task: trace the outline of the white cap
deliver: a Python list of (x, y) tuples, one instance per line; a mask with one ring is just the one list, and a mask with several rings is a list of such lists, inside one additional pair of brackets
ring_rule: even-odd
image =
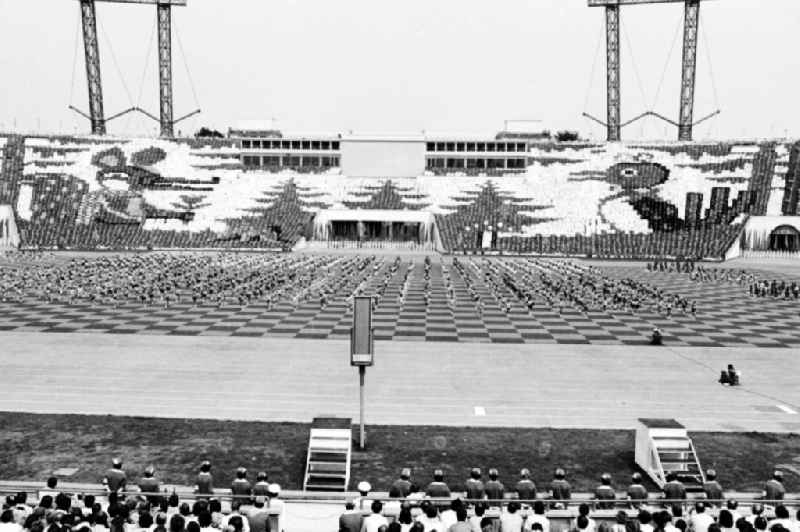
[(281, 490), (281, 486), (275, 483), (273, 483), (268, 485), (267, 490), (270, 495), (274, 496), (278, 496)]
[(362, 493), (366, 493), (370, 491), (371, 491), (371, 486), (369, 482), (365, 481), (361, 481), (357, 486), (358, 491)]

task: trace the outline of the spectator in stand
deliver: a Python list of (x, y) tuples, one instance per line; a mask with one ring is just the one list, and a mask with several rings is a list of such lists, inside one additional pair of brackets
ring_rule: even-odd
[(410, 480), (411, 470), (408, 468), (403, 468), (398, 479), (394, 481), (389, 491), (389, 496), (392, 498), (406, 498), (411, 491), (412, 484)]
[(767, 529), (774, 532), (774, 527), (781, 526), (789, 532), (796, 532), (800, 531), (800, 527), (798, 527), (798, 523), (790, 518), (790, 513), (787, 507), (782, 504), (780, 504), (775, 507), (775, 518), (768, 522)]
[(498, 480), (499, 474), (498, 470), (494, 468), (489, 470), (489, 480), (485, 486), (485, 491), (487, 499), (492, 500), (502, 501), (504, 497), (505, 489), (504, 485)]
[(14, 513), (12, 509), (4, 509), (0, 515), (0, 532), (23, 532), (23, 529), (21, 525), (15, 522), (14, 517)]
[(532, 500), (536, 499), (536, 485), (530, 477), (530, 472), (527, 468), (520, 470), (520, 479), (515, 486), (515, 490), (519, 499), (522, 500)]
[(103, 484), (110, 493), (115, 493), (126, 490), (127, 478), (126, 474), (122, 468), (122, 461), (115, 457), (112, 461), (112, 467), (107, 471), (105, 476), (103, 479)]
[(652, 514), (648, 511), (644, 509), (641, 509), (638, 514), (639, 527), (641, 532), (653, 532), (654, 528), (651, 523), (652, 519)]
[(579, 515), (576, 520), (575, 525), (571, 530), (574, 532), (589, 532), (589, 522), (587, 517), (583, 515)]
[(146, 498), (151, 504), (156, 505), (160, 502), (161, 498), (160, 493), (160, 482), (155, 476), (155, 470), (153, 466), (148, 466), (144, 472), (143, 478), (141, 478), (138, 484), (139, 489), (146, 497)]
[(481, 470), (478, 468), (473, 468), (470, 472), (470, 477), (465, 481), (466, 491), (466, 498), (470, 500), (482, 500), (486, 496), (484, 484), (481, 479)]
[(362, 527), (363, 517), (362, 512), (356, 509), (354, 502), (352, 500), (348, 500), (345, 505), (345, 510), (339, 518), (339, 532), (360, 532)]
[(706, 473), (706, 481), (703, 486), (704, 494), (707, 500), (712, 501), (711, 504), (717, 507), (721, 506), (721, 502), (724, 497), (722, 488), (720, 484), (716, 479), (717, 475), (715, 469), (709, 469)]
[(519, 502), (514, 501), (510, 501), (505, 512), (503, 512), (500, 517), (500, 532), (522, 532), (523, 526), (523, 518), (519, 512), (520, 508)]
[(256, 497), (252, 508), (247, 512), (247, 516), (250, 532), (270, 532), (269, 512), (265, 507), (266, 499), (262, 496)]
[(601, 476), (601, 484), (596, 487), (594, 494), (595, 499), (599, 501), (606, 501), (604, 502), (599, 502), (597, 507), (601, 509), (610, 509), (614, 507), (614, 501), (616, 497), (616, 493), (611, 485), (612, 480), (611, 475), (607, 473), (603, 473)]
[(14, 500), (14, 505), (12, 510), (14, 515), (14, 519), (17, 524), (23, 525), (27, 519), (33, 512), (32, 508), (27, 503), (27, 493), (23, 491), (16, 493)]
[(482, 528), (481, 523), (484, 517), (486, 506), (484, 503), (476, 503), (474, 507), (474, 514), (469, 519), (469, 523), (471, 528), (473, 532), (481, 532)]
[(550, 532), (550, 523), (548, 518), (545, 514), (545, 506), (544, 502), (540, 500), (536, 500), (533, 505), (533, 513), (527, 517), (525, 525), (525, 530), (533, 530), (534, 526), (538, 526), (541, 532)]
[(434, 471), (433, 477), (434, 479), (426, 488), (425, 492), (428, 497), (435, 498), (451, 498), (451, 492), (444, 480), (444, 473), (440, 468)]
[(247, 469), (243, 467), (238, 467), (236, 473), (236, 477), (231, 484), (231, 491), (234, 498), (241, 500), (245, 502), (249, 502), (249, 500), (252, 495), (252, 485), (247, 479)]
[(465, 503), (460, 499), (454, 499), (451, 503), (449, 508), (440, 512), (440, 520), (442, 521), (443, 529), (445, 531), (449, 530), (451, 526), (457, 522), (457, 514), (459, 510), (466, 507)]
[(200, 467), (200, 471), (197, 476), (195, 493), (200, 496), (213, 496), (214, 491), (213, 482), (213, 476), (211, 472), (211, 463), (208, 461), (203, 461)]
[[(692, 532), (712, 532), (709, 528), (714, 522), (714, 518), (706, 512), (706, 506), (704, 502), (699, 501), (695, 504), (694, 511), (689, 518), (689, 526)], [(716, 532), (719, 532), (718, 528)]]
[[(578, 508), (578, 517), (582, 516), (586, 518), (587, 524), (585, 528), (586, 532), (595, 532), (597, 529), (597, 524), (595, 520), (590, 517), (591, 508), (585, 503), (581, 503)], [(577, 528), (577, 518), (573, 525), (573, 528)]]
[[(566, 479), (566, 472), (561, 468), (557, 468), (554, 473), (554, 478), (550, 485), (551, 498), (555, 500), (567, 500), (571, 499), (571, 486)], [(563, 506), (563, 503), (558, 503), (558, 505)]]
[(783, 483), (783, 474), (780, 470), (775, 470), (772, 478), (766, 482), (764, 490), (764, 499), (768, 501), (779, 501), (784, 499), (785, 493), (785, 489)]
[(727, 509), (723, 509), (719, 512), (718, 519), (718, 524), (720, 528), (721, 532), (736, 532), (737, 529), (734, 526), (734, 522), (733, 515)]
[(437, 506), (430, 501), (424, 501), (421, 507), (422, 513), (416, 520), (423, 525), (425, 532), (445, 532), (445, 529), (438, 512)]
[(760, 516), (755, 519), (754, 524), (754, 529), (759, 532), (763, 532), (763, 531), (767, 530), (768, 522), (765, 517), (761, 516)]
[(755, 525), (755, 520), (763, 514), (764, 510), (764, 505), (760, 503), (754, 503), (751, 508), (751, 512), (749, 516), (744, 518), (753, 525)]
[(738, 510), (738, 502), (734, 499), (729, 499), (726, 503), (727, 510), (732, 514), (733, 521), (735, 525), (739, 520), (743, 518), (742, 514)]
[(383, 504), (378, 500), (372, 502), (371, 507), (371, 514), (365, 518), (362, 523), (361, 532), (385, 532), (388, 527), (388, 521), (382, 514)]
[(628, 517), (626, 511), (621, 510), (616, 513), (615, 519), (615, 523), (610, 527), (610, 532), (628, 532)]
[(407, 503), (403, 503), (401, 506), (400, 512), (397, 518), (397, 522), (401, 525), (401, 532), (409, 532), (409, 531), (414, 523), (413, 517), (411, 511), (411, 506)]
[(638, 508), (640, 505), (648, 500), (648, 492), (642, 482), (642, 478), (640, 473), (637, 472), (632, 475), (630, 484), (627, 489), (627, 497), (631, 504), (631, 507)]
[(453, 524), (449, 527), (447, 532), (473, 532), (472, 527), (468, 521), (468, 515), (466, 507), (460, 507), (456, 512), (456, 516), (457, 522)]

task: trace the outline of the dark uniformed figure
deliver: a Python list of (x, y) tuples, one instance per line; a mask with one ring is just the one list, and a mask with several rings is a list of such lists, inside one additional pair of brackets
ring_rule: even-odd
[(450, 489), (444, 481), (444, 475), (442, 470), (436, 469), (433, 474), (434, 480), (427, 487), (425, 492), (428, 497), (435, 498), (450, 498), (451, 494)]
[(201, 463), (200, 471), (196, 478), (196, 494), (203, 496), (212, 496), (214, 488), (213, 485), (213, 476), (211, 472), (211, 464), (208, 460)]
[(785, 489), (783, 485), (783, 475), (781, 471), (777, 470), (773, 472), (773, 478), (766, 482), (764, 490), (764, 498), (767, 500), (783, 500), (785, 495)]
[(673, 472), (669, 472), (666, 477), (667, 481), (663, 487), (664, 499), (671, 500), (682, 500), (686, 499), (686, 489), (682, 482), (678, 481), (677, 475)]
[(637, 508), (648, 499), (648, 492), (642, 482), (642, 478), (640, 473), (637, 472), (632, 475), (630, 484), (627, 489), (627, 495), (632, 507)]
[(715, 506), (719, 507), (724, 497), (722, 488), (720, 484), (716, 479), (716, 470), (710, 469), (706, 473), (706, 481), (703, 486), (704, 494), (705, 492), (706, 499), (711, 500)]
[(527, 468), (520, 470), (520, 479), (515, 486), (515, 490), (520, 500), (532, 500), (536, 499), (536, 485), (530, 478), (530, 472)]
[(485, 487), (482, 478), (481, 468), (471, 468), (469, 476), (465, 482), (465, 493), (467, 499), (475, 499), (477, 500), (485, 498)]
[(257, 473), (256, 483), (253, 487), (253, 496), (262, 496), (266, 497), (268, 493), (268, 486), (269, 486), (267, 473), (262, 471)]
[(494, 468), (489, 470), (489, 476), (490, 480), (485, 484), (485, 490), (487, 498), (491, 500), (501, 500), (504, 498), (505, 488), (503, 484), (498, 480), (499, 474), (498, 470)]
[(150, 466), (145, 469), (143, 478), (139, 480), (138, 486), (141, 492), (145, 494), (148, 501), (153, 505), (158, 504), (161, 498), (160, 493), (160, 482), (155, 476), (155, 471), (153, 466)]
[(408, 468), (402, 468), (399, 479), (395, 480), (390, 489), (389, 497), (396, 498), (406, 498), (411, 491), (412, 485), (410, 480), (411, 470)]
[(604, 472), (601, 476), (601, 484), (596, 487), (594, 494), (596, 500), (601, 501), (607, 501), (598, 503), (598, 508), (603, 509), (610, 509), (614, 507), (613, 501), (616, 499), (616, 494), (611, 484), (612, 479), (610, 474)]
[(470, 476), (465, 483), (466, 489), (466, 498), (473, 500), (480, 500), (485, 498), (485, 486), (481, 479), (481, 470), (478, 468), (473, 468), (470, 473)]
[(231, 490), (232, 494), (235, 498), (243, 503), (249, 503), (249, 500), (252, 495), (252, 485), (247, 479), (247, 470), (243, 467), (239, 467), (236, 472), (236, 477), (231, 484)]
[(107, 471), (102, 483), (105, 485), (109, 492), (117, 492), (125, 490), (127, 482), (127, 477), (122, 468), (122, 461), (116, 457), (112, 461), (112, 467)]
[(554, 474), (554, 478), (550, 485), (551, 497), (554, 499), (566, 500), (571, 499), (571, 486), (567, 480), (565, 479), (566, 475), (565, 471), (561, 468), (557, 468)]

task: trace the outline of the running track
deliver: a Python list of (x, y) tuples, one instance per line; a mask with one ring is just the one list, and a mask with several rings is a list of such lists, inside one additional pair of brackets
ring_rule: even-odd
[[(800, 430), (800, 389), (795, 385), (800, 366), (798, 349), (752, 348), (655, 347), (614, 345), (543, 345), (412, 342), (377, 342), (375, 367), (367, 369), (367, 423), (542, 427), (634, 428), (638, 417), (674, 417), (692, 430), (793, 432)], [(99, 414), (306, 422), (319, 415), (358, 416), (358, 376), (348, 361), (349, 345), (347, 341), (270, 338), (187, 337), (7, 332), (0, 333), (0, 362), (3, 384), (0, 411)], [(730, 389), (716, 384), (719, 370), (732, 361), (743, 374), (743, 387)]]

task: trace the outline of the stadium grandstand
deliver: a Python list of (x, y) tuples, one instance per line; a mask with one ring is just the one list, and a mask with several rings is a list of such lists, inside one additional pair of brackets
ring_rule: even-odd
[[(0, 129), (0, 532), (800, 532), (800, 361), (800, 142), (789, 136), (693, 141), (693, 128), (721, 113), (694, 118), (700, 0), (588, 0), (588, 6), (604, 8), (606, 119), (584, 116), (604, 129), (606, 141), (588, 140), (581, 132), (544, 130), (537, 120), (506, 120), (504, 130), (484, 134), (298, 132), (255, 120), (186, 137), (175, 126), (201, 112), (183, 44), (176, 39), (189, 80), (173, 85), (172, 12), (196, 0), (80, 0), (71, 92), (83, 40), (89, 110), (68, 107), (90, 123), (91, 135)], [(624, 5), (684, 3), (669, 58), (683, 29), (679, 118), (674, 121), (654, 111), (670, 64), (665, 66), (654, 103), (634, 119), (621, 120), (620, 11)], [(238, 45), (215, 26), (203, 34), (234, 68), (267, 71), (273, 84), (295, 79), (277, 60), (281, 55), (317, 76), (307, 89), (330, 91), (337, 81), (325, 61), (345, 72), (347, 28), (327, 43), (310, 22), (301, 38), (316, 54), (312, 63), (287, 42)], [(145, 60), (158, 53), (159, 118), (144, 109), (146, 69), (135, 101), (110, 42), (125, 33), (98, 26), (95, 3), (149, 5), (157, 14)], [(460, 85), (494, 82), (496, 93), (469, 97), (502, 100), (531, 62), (524, 54), (554, 55), (567, 41), (528, 48), (487, 34), (498, 65), (462, 68), (461, 59), (484, 65), (484, 59), (458, 44), (445, 21), (436, 30), (456, 52), (446, 59), (425, 43), (425, 54)], [(105, 116), (99, 41), (115, 65), (131, 107)], [(622, 129), (645, 118), (676, 126), (679, 140), (622, 140)], [(108, 123), (125, 115), (159, 122), (160, 136), (109, 133)], [(176, 119), (173, 95), (190, 87), (198, 109)], [(536, 76), (565, 90), (572, 81), (552, 80), (537, 63)], [(253, 33), (270, 33), (289, 20), (278, 17)], [(467, 3), (444, 11), (451, 22), (468, 10)], [(50, 49), (36, 60), (63, 61)], [(538, 124), (533, 130), (508, 129), (516, 123)], [(407, 77), (420, 86), (431, 81), (415, 73)], [(524, 96), (547, 106), (545, 93)], [(305, 107), (322, 98), (303, 92)], [(374, 68), (365, 54), (358, 69)], [(26, 54), (22, 43), (5, 51)], [(26, 78), (6, 68), (10, 80)]]

